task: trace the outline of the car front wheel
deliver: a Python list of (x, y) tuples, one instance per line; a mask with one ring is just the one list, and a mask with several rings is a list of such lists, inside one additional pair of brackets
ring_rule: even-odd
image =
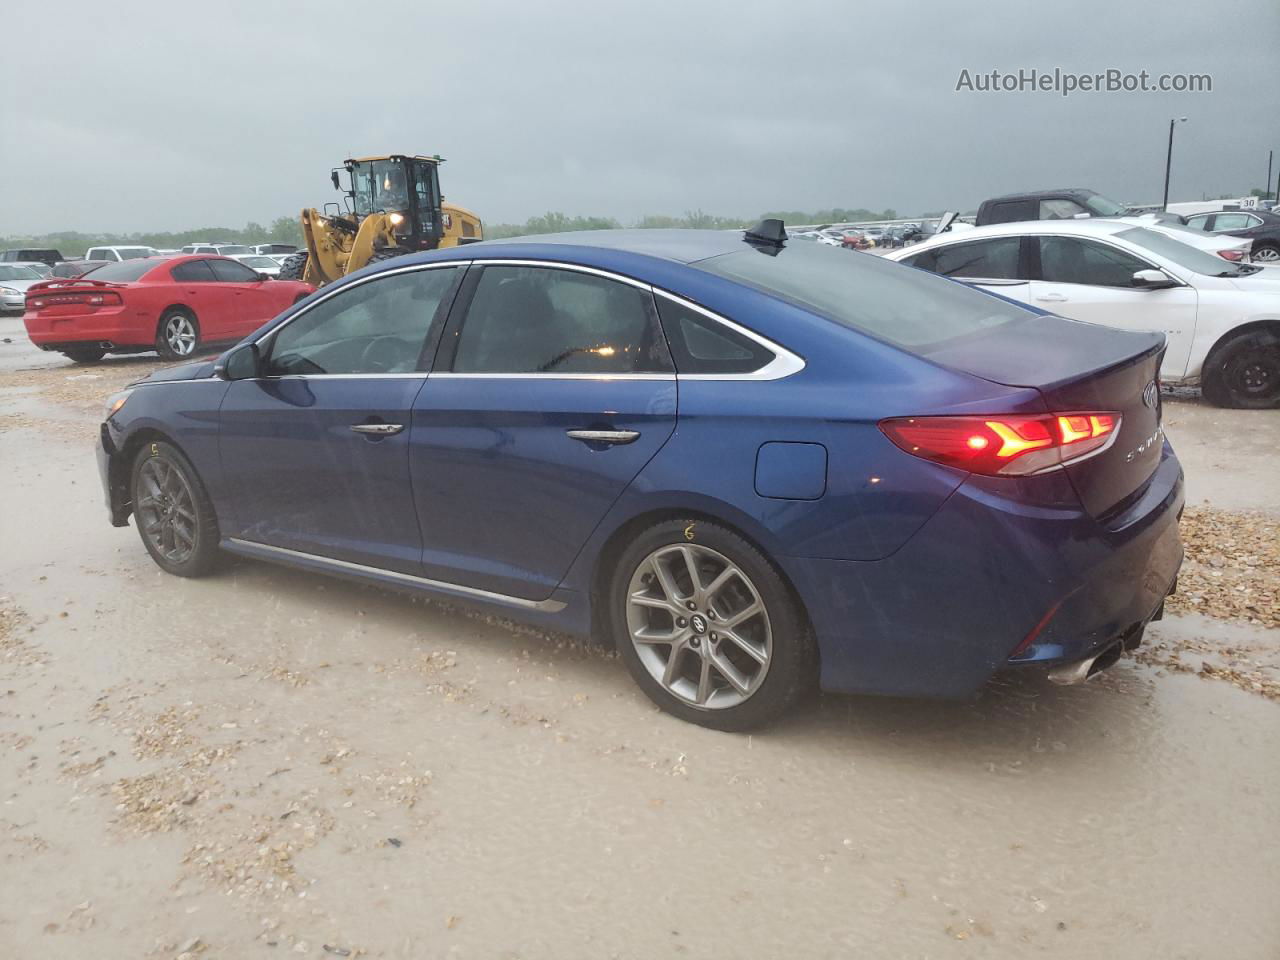
[(196, 577), (208, 572), (216, 558), (219, 536), (214, 510), (194, 467), (178, 448), (166, 442), (147, 442), (136, 457), (131, 474), (131, 487), (134, 519), (145, 548), (162, 569), (177, 576)]
[(720, 730), (739, 731), (761, 726), (783, 715), (813, 683), (816, 662), (812, 637), (795, 597), (771, 563), (756, 547), (728, 528), (704, 520), (673, 520), (656, 524), (634, 539), (621, 556), (612, 581), (611, 604), (618, 648), (637, 684), (659, 707), (683, 719)]

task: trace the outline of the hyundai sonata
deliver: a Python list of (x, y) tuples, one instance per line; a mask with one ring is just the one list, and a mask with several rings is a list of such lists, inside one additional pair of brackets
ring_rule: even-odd
[(747, 232), (617, 231), (490, 242), (394, 259), (356, 273), (291, 308), (216, 360), (162, 370), (111, 399), (98, 450), (112, 523), (123, 527), (132, 513), (146, 550), (170, 574), (200, 576), (222, 551), (481, 605), (549, 628), (609, 638), (644, 692), (668, 712), (710, 727), (741, 730), (773, 719), (815, 685), (834, 691), (921, 696), (969, 696), (998, 670), (1040, 668), (1064, 683), (1084, 679), (1136, 644), (1172, 588), (1183, 556), (1176, 523), (1184, 500), (1181, 469), (1162, 433), (1156, 378), (1165, 338), (1065, 320), (878, 257), (786, 240), (778, 221)]

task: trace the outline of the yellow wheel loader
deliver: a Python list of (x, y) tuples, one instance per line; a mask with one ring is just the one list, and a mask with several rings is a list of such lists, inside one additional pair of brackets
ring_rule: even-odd
[(348, 180), (344, 205), (328, 202), (322, 212), (312, 208), (302, 210), (301, 223), (305, 248), (285, 260), (278, 275), (282, 279), (298, 279), (320, 287), (374, 262), (414, 252), (480, 241), (483, 237), (481, 220), (472, 212), (441, 200), (438, 172), (442, 157), (390, 155), (348, 159), (342, 168), (333, 168), (330, 178), (335, 189), (342, 190), (341, 174), (345, 171)]

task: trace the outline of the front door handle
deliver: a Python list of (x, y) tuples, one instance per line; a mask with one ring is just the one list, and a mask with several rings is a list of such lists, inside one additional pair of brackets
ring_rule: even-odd
[(402, 424), (380, 423), (366, 423), (353, 425), (349, 428), (354, 432), (368, 435), (379, 436), (391, 436), (400, 433), (404, 428)]
[(1067, 297), (1059, 293), (1051, 292), (1046, 293), (1035, 295), (1036, 300), (1044, 302), (1067, 302)]
[(632, 443), (641, 435), (638, 431), (630, 430), (609, 430), (577, 429), (566, 431), (569, 437), (580, 441), (621, 445)]

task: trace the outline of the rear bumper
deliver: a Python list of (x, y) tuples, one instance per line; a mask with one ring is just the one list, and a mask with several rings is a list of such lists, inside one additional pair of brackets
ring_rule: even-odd
[(1160, 464), (1141, 497), (1119, 516), (1100, 523), (1076, 507), (1030, 507), (999, 496), (998, 486), (966, 481), (926, 525), (894, 555), (876, 562), (789, 559), (785, 565), (809, 611), (820, 647), (822, 687), (833, 691), (914, 696), (962, 697), (974, 694), (995, 673), (1004, 669), (1051, 668), (1103, 652), (1155, 616), (1176, 580), (1183, 554), (1177, 526), (1184, 499), (1181, 466), (1166, 442)]
[(115, 346), (142, 347), (154, 345), (155, 335), (154, 324), (140, 318), (126, 314), (124, 308), (99, 313), (48, 317), (27, 312), (23, 318), (28, 335), (34, 345), (47, 350), (55, 350), (68, 346), (82, 346), (87, 343), (100, 344), (109, 349)]

